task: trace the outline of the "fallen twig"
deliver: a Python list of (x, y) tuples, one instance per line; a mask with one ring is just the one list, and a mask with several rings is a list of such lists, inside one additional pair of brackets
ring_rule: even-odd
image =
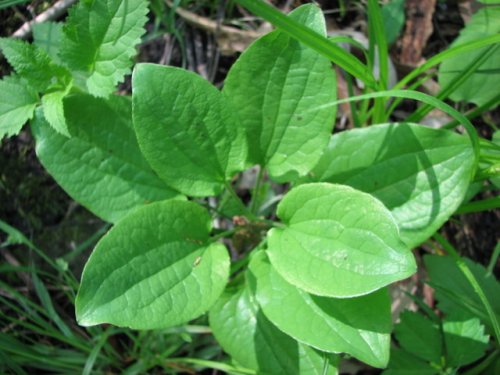
[[(217, 21), (214, 21), (191, 12), (177, 6), (174, 11), (184, 20), (190, 24), (216, 36), (217, 42), (222, 54), (232, 54), (235, 52), (242, 52), (252, 42), (264, 34), (263, 32), (251, 30), (242, 30), (234, 27), (223, 25), (219, 25)], [(166, 4), (170, 7), (174, 7), (170, 0), (166, 0)]]
[(51, 7), (37, 16), (31, 21), (25, 23), (17, 30), (11, 36), (23, 39), (27, 38), (31, 35), (32, 31), (32, 26), (35, 24), (42, 23), (48, 21), (54, 20), (60, 17), (68, 8), (74, 4), (78, 0), (60, 0)]

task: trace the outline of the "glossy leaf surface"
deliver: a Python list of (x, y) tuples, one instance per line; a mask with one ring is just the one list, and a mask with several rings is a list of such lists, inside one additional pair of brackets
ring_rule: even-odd
[(134, 124), (141, 149), (152, 167), (166, 183), (189, 196), (204, 196), (215, 195), (221, 192), (225, 184), (236, 173), (244, 169), (247, 148), (243, 133), (239, 121), (226, 98), (213, 86), (201, 77), (191, 72), (177, 68), (148, 64), (138, 64), (133, 75), (133, 110)]
[(462, 202), (466, 194), (474, 169), (474, 155), (469, 139), (449, 131), (433, 129), (418, 125), (401, 123), (372, 126), (368, 128), (346, 131), (333, 136), (319, 163), (311, 173), (310, 180), (345, 184), (371, 194), (380, 200), (391, 212), (399, 227), (402, 239), (410, 247), (415, 247), (427, 239), (452, 215)]
[(128, 97), (111, 97), (108, 101), (85, 95), (75, 95), (65, 101), (67, 119), (73, 137), (68, 138), (57, 133), (49, 127), (42, 115), (38, 115), (33, 124), (33, 130), (37, 141), (36, 148), (37, 155), (44, 166), (69, 195), (106, 221), (115, 222), (135, 208), (153, 201), (168, 199), (180, 195), (167, 186), (153, 172), (140, 152), (131, 122), (131, 103)]
[(311, 374), (322, 374), (325, 358), (330, 361), (326, 374), (337, 374), (335, 356), (323, 354), (308, 346), (297, 342), (274, 326), (264, 315), (255, 301), (251, 293), (246, 287), (236, 289), (228, 289), (210, 311), (210, 325), (216, 338), (226, 352), (230, 354), (237, 362), (246, 367), (256, 370), (258, 374), (294, 375)]
[(221, 243), (209, 243), (209, 233), (211, 229), (211, 218), (206, 210), (192, 202), (171, 200), (171, 201), (153, 203), (135, 211), (123, 219), (105, 236), (98, 243), (84, 269), (80, 288), (76, 301), (76, 310), (78, 323), (85, 326), (107, 323), (139, 329), (150, 329), (170, 327), (184, 323), (199, 316), (208, 310), (219, 297), (223, 291), (229, 275), (229, 257), (226, 249)]
[[(247, 135), (249, 146), (249, 158), (250, 162), (267, 166), (272, 177), (278, 180), (288, 180), (295, 175), (304, 175), (312, 168), (319, 158), (322, 150), (327, 144), (335, 118), (335, 106), (315, 111), (309, 111), (311, 107), (329, 103), (336, 99), (336, 80), (331, 64), (326, 58), (295, 40), (284, 32), (277, 30), (259, 39), (246, 50), (232, 67), (225, 82), (223, 91), (234, 104)], [(310, 27), (320, 34), (325, 35), (325, 22), (321, 9), (313, 4), (298, 8), (288, 16)]]
[(392, 216), (382, 203), (370, 195), (345, 186), (324, 183), (302, 185), (290, 191), (278, 206), (277, 214), (286, 226), (282, 228), (273, 228), (269, 233), (269, 257), (275, 269), (290, 283), (312, 294), (334, 297), (352, 297), (367, 294), (393, 282), (410, 276), (415, 270), (415, 262), (412, 254), (400, 240), (397, 226)]
[[(444, 61), (439, 68), (439, 82), (442, 88), (460, 77), (468, 66), (476, 60), (488, 49), (494, 49), (494, 51), (465, 82), (456, 89), (449, 97), (455, 101), (463, 101), (470, 102), (481, 105), (486, 103), (497, 95), (500, 84), (500, 70), (499, 66), (500, 56), (500, 46), (498, 44), (490, 46), (484, 47), (465, 53), (457, 55)], [(473, 15), (469, 23), (462, 30), (459, 37), (453, 42), (452, 47), (500, 33), (500, 7), (488, 7), (479, 10)]]
[(287, 283), (272, 267), (262, 252), (253, 258), (250, 267), (252, 277), (251, 282), (256, 292), (257, 300), (267, 318), (281, 330), (299, 341), (310, 345), (324, 351), (339, 353), (348, 353), (360, 360), (376, 367), (385, 367), (389, 359), (390, 332), (392, 327), (389, 296), (386, 289), (362, 297), (342, 299), (314, 296)]
[(10, 136), (18, 134), (22, 127), (28, 120), (32, 118), (34, 110), (39, 99), (37, 93), (17, 76), (12, 75), (3, 77), (0, 81), (0, 140), (5, 136)]
[(113, 92), (117, 83), (121, 82), (125, 74), (129, 74), (132, 63), (131, 59), (136, 53), (135, 46), (140, 42), (140, 38), (145, 31), (143, 26), (147, 20), (146, 16), (148, 4), (146, 0), (102, 0), (98, 1), (81, 1), (74, 7), (70, 9), (69, 15), (63, 30), (64, 34), (61, 43), (61, 59), (72, 70), (81, 72), (86, 87), (91, 94), (98, 96), (107, 96)]

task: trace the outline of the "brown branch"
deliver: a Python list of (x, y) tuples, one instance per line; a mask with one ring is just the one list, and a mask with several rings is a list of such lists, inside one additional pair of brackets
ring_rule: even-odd
[(51, 7), (45, 11), (36, 16), (34, 20), (25, 23), (17, 30), (11, 36), (23, 39), (28, 38), (32, 33), (32, 26), (35, 24), (42, 23), (48, 21), (54, 20), (58, 18), (65, 13), (68, 8), (74, 4), (78, 0), (60, 0)]
[[(264, 34), (263, 32), (251, 30), (243, 30), (233, 27), (225, 25), (221, 25), (216, 21), (211, 20), (179, 7), (175, 7), (175, 12), (186, 22), (209, 33), (214, 34), (222, 54), (232, 54), (235, 52), (241, 52), (252, 42)], [(173, 4), (168, 0), (164, 0), (169, 7), (173, 7)]]

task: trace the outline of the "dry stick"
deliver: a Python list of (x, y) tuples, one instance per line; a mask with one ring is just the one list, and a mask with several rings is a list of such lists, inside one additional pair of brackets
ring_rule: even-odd
[(17, 30), (11, 36), (23, 39), (27, 38), (31, 35), (32, 31), (32, 25), (36, 24), (57, 19), (59, 17), (66, 12), (67, 9), (74, 4), (78, 0), (60, 0), (51, 7), (45, 11), (36, 16), (34, 20), (25, 23)]
[[(174, 11), (183, 19), (190, 24), (217, 36), (221, 39), (226, 40), (229, 47), (233, 47), (236, 51), (241, 52), (236, 44), (242, 43), (246, 46), (264, 34), (260, 32), (251, 30), (242, 30), (234, 27), (223, 25), (218, 25), (217, 21), (214, 21), (191, 12), (177, 6)], [(172, 2), (168, 0), (164, 0), (169, 7), (173, 6)]]

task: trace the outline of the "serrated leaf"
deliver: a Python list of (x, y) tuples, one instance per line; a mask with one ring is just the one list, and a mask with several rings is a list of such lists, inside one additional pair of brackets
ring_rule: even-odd
[[(237, 362), (246, 367), (256, 370), (258, 374), (286, 375), (327, 374), (337, 374), (338, 357), (330, 355), (325, 355), (304, 344), (299, 343), (276, 328), (263, 314), (247, 287), (226, 291), (210, 311), (209, 317), (212, 330), (214, 335), (224, 350), (232, 356)], [(327, 372), (323, 372), (325, 358), (330, 361)]]
[(70, 10), (68, 18), (63, 29), (64, 33), (60, 55), (63, 62), (67, 64), (70, 69), (84, 73), (87, 90), (93, 95), (106, 97), (114, 91), (117, 84), (123, 80), (124, 75), (130, 73), (131, 59), (136, 53), (135, 46), (140, 42), (140, 38), (145, 31), (143, 26), (147, 20), (146, 16), (148, 4), (146, 0), (102, 0), (98, 1), (82, 1)]
[(432, 367), (427, 363), (401, 349), (392, 348), (390, 361), (388, 367), (388, 369), (383, 372), (382, 375), (434, 375), (441, 374), (439, 370)]
[(7, 137), (18, 134), (24, 124), (33, 117), (33, 112), (39, 100), (37, 93), (17, 76), (4, 76), (0, 83), (0, 141), (5, 135)]
[(256, 292), (257, 300), (267, 318), (282, 331), (299, 341), (324, 351), (339, 353), (348, 353), (362, 361), (376, 367), (385, 367), (389, 359), (391, 320), (390, 301), (387, 290), (381, 290), (369, 295), (356, 298), (338, 299), (315, 296), (301, 290), (286, 282), (271, 266), (263, 252), (253, 257), (249, 268), (251, 273), (251, 283)]
[(484, 355), (488, 345), (489, 340), (489, 336), (484, 333), (484, 327), (477, 318), (453, 317), (449, 316), (443, 323), (443, 331), (446, 350), (446, 362), (448, 366), (455, 367), (464, 366), (476, 361)]
[[(495, 97), (498, 93), (498, 88), (500, 84), (500, 71), (498, 62), (500, 61), (500, 45), (492, 45), (457, 55), (447, 59), (440, 65), (438, 79), (441, 87), (445, 87), (462, 75), (467, 66), (480, 57), (486, 50), (490, 48), (495, 50), (484, 63), (451, 94), (450, 98), (455, 101), (464, 101), (474, 103), (479, 106), (484, 104)], [(466, 26), (460, 33), (459, 37), (453, 42), (452, 47), (458, 46), (464, 43), (469, 42), (500, 33), (500, 7), (487, 7), (477, 11)]]
[(370, 195), (345, 186), (324, 183), (302, 185), (290, 191), (279, 204), (277, 214), (286, 226), (282, 228), (273, 228), (268, 234), (269, 254), (272, 265), (286, 281), (312, 294), (333, 297), (352, 297), (367, 294), (398, 280), (404, 279), (415, 272), (415, 261), (412, 254), (400, 239), (397, 226), (392, 216), (382, 203)]
[(133, 212), (122, 220), (105, 236), (98, 243), (84, 269), (80, 288), (76, 300), (76, 313), (79, 324), (86, 326), (106, 323), (138, 329), (153, 329), (170, 327), (184, 323), (199, 316), (208, 310), (219, 297), (223, 291), (229, 275), (229, 257), (226, 249), (221, 243), (210, 243), (209, 234), (211, 227), (211, 217), (205, 209), (192, 202), (171, 200), (163, 202), (152, 203)]
[(59, 133), (64, 135), (68, 137), (70, 136), (64, 112), (64, 105), (63, 100), (68, 94), (72, 86), (72, 79), (65, 87), (61, 88), (56, 88), (46, 93), (42, 98), (42, 104), (44, 116), (47, 121), (50, 125), (55, 130)]
[(60, 48), (60, 44), (62, 37), (62, 23), (48, 22), (43, 22), (41, 23), (34, 23), (32, 26), (33, 30), (33, 34), (34, 44), (46, 52), (55, 63), (60, 63), (59, 52)]
[(75, 95), (65, 100), (66, 116), (72, 135), (71, 139), (61, 135), (50, 128), (40, 112), (33, 123), (33, 130), (36, 140), (36, 152), (43, 165), (69, 195), (97, 215), (107, 221), (115, 222), (137, 207), (155, 201), (172, 198), (179, 195), (164, 184), (153, 172), (140, 152), (131, 122), (131, 102), (129, 98), (113, 96), (107, 101), (86, 95)]
[[(451, 314), (461, 311), (477, 317), (485, 324), (491, 327), (491, 323), (487, 312), (477, 293), (474, 290), (465, 276), (451, 257), (434, 255), (428, 255), (423, 258), (430, 280), (429, 284), (435, 289), (435, 297), (439, 302), (438, 306), (443, 312)], [(496, 315), (500, 320), (500, 300), (498, 297), (500, 294), (500, 285), (493, 275), (487, 273), (486, 269), (482, 266), (464, 257), (464, 260), (474, 275), (489, 301)]]
[(474, 168), (473, 150), (468, 139), (450, 131), (433, 129), (413, 124), (400, 123), (380, 125), (343, 132), (333, 136), (319, 163), (312, 170), (310, 180), (345, 184), (371, 194), (380, 200), (391, 212), (399, 227), (403, 241), (412, 248), (427, 240), (455, 211), (460, 205), (465, 197)]
[(188, 195), (195, 196), (217, 195), (234, 174), (244, 169), (247, 148), (243, 133), (238, 120), (229, 102), (215, 87), (198, 75), (178, 68), (147, 64), (138, 64), (134, 71), (132, 83), (133, 89), (133, 109), (134, 125), (141, 149), (152, 167), (167, 184)]
[[(335, 119), (335, 105), (312, 112), (309, 108), (332, 102), (336, 99), (336, 84), (335, 75), (330, 62), (325, 58), (281, 31), (277, 30), (259, 39), (248, 48), (231, 68), (225, 82), (223, 91), (234, 104), (246, 132), (249, 145), (249, 161), (267, 167), (272, 178), (282, 181), (289, 180), (295, 175), (304, 175), (315, 165), (328, 141)], [(288, 16), (310, 27), (322, 35), (326, 35), (325, 21), (320, 8), (315, 5), (306, 5), (295, 10)]]
[(442, 338), (439, 326), (420, 314), (409, 311), (405, 311), (400, 316), (400, 323), (396, 325), (394, 333), (401, 347), (410, 353), (423, 360), (436, 363), (441, 363), (442, 349)]
[(33, 44), (28, 43), (19, 39), (9, 38), (0, 38), (0, 48), (9, 63), (14, 69), (19, 76), (25, 79), (27, 83), (39, 92), (44, 91), (51, 83), (54, 76), (54, 65), (47, 53)]

